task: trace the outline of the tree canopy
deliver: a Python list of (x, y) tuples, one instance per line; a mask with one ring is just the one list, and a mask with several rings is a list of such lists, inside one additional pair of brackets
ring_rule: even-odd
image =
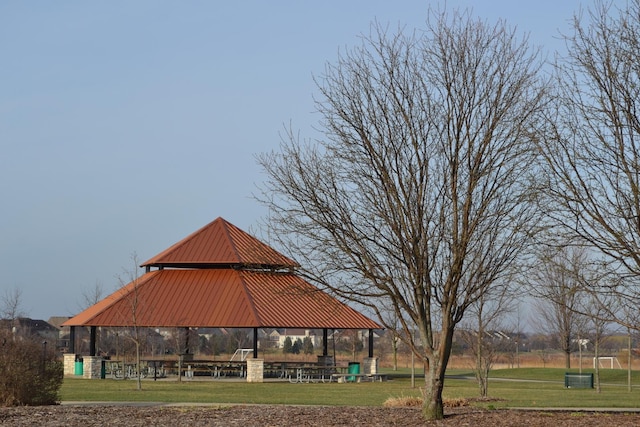
[(316, 103), (322, 136), (318, 141), (303, 140), (291, 129), (283, 138), (279, 152), (265, 153), (258, 158), (268, 177), (260, 199), (270, 208), (269, 234), (299, 260), (306, 278), (339, 296), (373, 310), (384, 323), (383, 310), (392, 309), (402, 328), (403, 337), (428, 366), (424, 412), (428, 418), (442, 418), (442, 387), (454, 329), (469, 306), (513, 267), (537, 224), (532, 189), (536, 131), (546, 89), (538, 74), (542, 62), (537, 52), (502, 21), (492, 26), (465, 13), (431, 13), (425, 34), (392, 33), (377, 23), (361, 45), (344, 53), (315, 80), (322, 96)]

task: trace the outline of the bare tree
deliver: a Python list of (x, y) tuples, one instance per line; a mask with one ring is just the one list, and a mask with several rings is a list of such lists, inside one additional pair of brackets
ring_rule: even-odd
[(15, 287), (10, 290), (5, 290), (2, 296), (2, 300), (1, 312), (2, 318), (8, 320), (12, 323), (18, 318), (24, 316), (24, 313), (21, 307), (22, 303), (22, 291), (19, 287)]
[(587, 293), (582, 278), (588, 262), (586, 252), (581, 248), (562, 247), (558, 249), (548, 248), (539, 256), (538, 267), (529, 274), (527, 280), (532, 295), (537, 298), (534, 305), (537, 316), (537, 323), (539, 328), (554, 336), (560, 348), (565, 353), (565, 365), (567, 369), (571, 368), (571, 357), (577, 333), (586, 319), (579, 313), (582, 308), (581, 299)]
[[(585, 17), (575, 15), (573, 35), (566, 36), (568, 54), (557, 61), (558, 91), (555, 108), (549, 117), (550, 130), (541, 141), (540, 152), (544, 159), (548, 181), (544, 187), (549, 197), (543, 205), (563, 238), (596, 248), (611, 268), (622, 274), (637, 276), (640, 272), (640, 123), (638, 113), (640, 106), (640, 0), (631, 0), (619, 9), (611, 2), (598, 0)], [(631, 282), (619, 280), (615, 291), (638, 302), (638, 287), (628, 286)]]
[(640, 314), (637, 309), (637, 307), (630, 307), (625, 305), (619, 307), (622, 312), (624, 321), (622, 323), (625, 327), (627, 334), (627, 390), (632, 393), (632, 376), (633, 354), (633, 334), (637, 328), (631, 325), (639, 325)]
[(514, 308), (510, 305), (514, 302), (513, 292), (505, 282), (504, 286), (496, 286), (492, 289), (489, 289), (474, 302), (469, 308), (472, 319), (468, 320), (466, 329), (472, 333), (462, 334), (474, 357), (475, 363), (475, 374), (481, 397), (488, 397), (488, 380), (490, 371), (500, 351), (505, 350), (504, 341), (510, 339), (507, 335), (502, 333), (504, 317)]
[(81, 306), (82, 310), (83, 310), (97, 303), (104, 298), (104, 287), (101, 281), (96, 281), (93, 287), (82, 291), (82, 297)]
[(131, 257), (133, 264), (132, 270), (124, 270), (124, 276), (118, 277), (121, 287), (121, 291), (128, 302), (128, 306), (129, 310), (120, 314), (126, 327), (123, 331), (125, 335), (135, 346), (137, 390), (142, 390), (141, 355), (141, 347), (144, 339), (146, 341), (146, 335), (139, 323), (139, 317), (141, 312), (145, 307), (139, 291), (139, 281), (138, 266), (139, 264), (137, 254), (133, 253)]
[(510, 329), (514, 337), (513, 344), (513, 354), (511, 367), (513, 368), (515, 363), (515, 368), (520, 368), (520, 346), (523, 342), (524, 335), (522, 329), (521, 304), (521, 300), (514, 301), (515, 307), (515, 317), (512, 324)]
[[(602, 344), (605, 338), (606, 329), (609, 323), (606, 319), (609, 310), (604, 308), (602, 299), (590, 297), (585, 300), (583, 312), (588, 313), (588, 328), (591, 329), (594, 348), (594, 356), (595, 382), (596, 390), (599, 394), (601, 392), (600, 367), (599, 358), (601, 357), (600, 350)], [(613, 299), (607, 302), (613, 304)]]
[(280, 153), (263, 154), (257, 158), (269, 177), (258, 198), (271, 209), (267, 226), (273, 239), (302, 263), (300, 273), (318, 286), (371, 311), (384, 323), (381, 304), (388, 302), (403, 328), (412, 350), (426, 364), (424, 416), (429, 419), (443, 418), (442, 391), (455, 328), (469, 307), (515, 264), (536, 224), (530, 188), (534, 133), (544, 93), (539, 77), (539, 56), (502, 21), (492, 26), (463, 13), (430, 13), (425, 33), (389, 35), (386, 29), (376, 24), (361, 46), (342, 54), (335, 64), (328, 64), (324, 75), (316, 80), (322, 98), (315, 104), (322, 118), (323, 139), (315, 143), (302, 140), (291, 130), (283, 138)]
[(385, 318), (384, 323), (388, 328), (385, 336), (387, 337), (392, 351), (393, 369), (396, 372), (398, 368), (398, 355), (399, 345), (402, 341), (403, 332), (397, 315), (395, 311), (387, 308), (392, 306), (389, 304), (382, 304), (381, 315)]

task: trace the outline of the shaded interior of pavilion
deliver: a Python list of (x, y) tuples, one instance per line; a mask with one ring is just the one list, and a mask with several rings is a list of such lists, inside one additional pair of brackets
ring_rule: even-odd
[[(301, 368), (292, 363), (278, 362), (276, 367), (265, 361), (259, 347), (259, 331), (282, 328), (322, 331), (321, 352), (313, 363), (305, 363), (308, 372), (316, 372), (323, 377), (329, 372), (341, 375), (346, 367), (353, 374), (351, 366), (338, 366), (329, 346), (330, 336), (337, 330), (362, 331), (367, 337), (367, 355), (359, 364), (358, 374), (376, 376), (379, 371), (374, 353), (374, 331), (381, 329), (380, 324), (312, 285), (296, 274), (297, 263), (222, 218), (218, 218), (141, 264), (144, 273), (110, 295), (63, 323), (70, 328), (69, 349), (65, 357), (65, 375), (81, 375), (86, 378), (106, 378), (106, 365), (113, 363), (98, 351), (100, 336), (106, 331), (128, 330), (131, 339), (131, 331), (170, 329), (182, 332), (183, 339), (176, 345), (180, 349), (173, 357), (147, 358), (148, 374), (153, 376), (177, 370), (178, 378), (199, 372), (209, 373), (214, 379), (236, 371), (249, 382), (260, 382), (277, 370), (291, 378), (294, 367), (299, 379)], [(251, 348), (238, 349), (241, 353), (225, 361), (199, 360), (189, 349), (190, 332), (203, 328), (239, 329), (252, 331)], [(88, 351), (85, 355), (77, 351), (79, 336), (88, 331)], [(121, 373), (126, 376), (124, 363)]]

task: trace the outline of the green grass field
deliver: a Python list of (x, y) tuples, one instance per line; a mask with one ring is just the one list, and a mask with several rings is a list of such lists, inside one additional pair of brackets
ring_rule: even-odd
[[(143, 391), (136, 390), (136, 382), (132, 380), (89, 380), (66, 378), (61, 389), (61, 400), (66, 401), (141, 401), (171, 403), (183, 402), (220, 404), (233, 403), (258, 404), (380, 406), (388, 397), (421, 396), (420, 389), (412, 388), (409, 370), (401, 370), (396, 372), (386, 371), (393, 377), (389, 381), (373, 383), (328, 383), (294, 384), (282, 382), (250, 383), (224, 380), (184, 381), (165, 380), (159, 381), (143, 380)], [(632, 383), (637, 385), (632, 392), (627, 391), (627, 370), (601, 370), (602, 393), (598, 393), (593, 389), (565, 389), (564, 384), (564, 369), (528, 368), (523, 369), (508, 369), (492, 371), (489, 389), (489, 396), (498, 400), (473, 403), (480, 406), (497, 408), (520, 407), (564, 407), (579, 408), (590, 407), (601, 408), (640, 407), (640, 372), (633, 372)], [(479, 394), (475, 379), (459, 379), (458, 376), (474, 376), (471, 371), (451, 371), (445, 383), (444, 398), (476, 398)], [(418, 376), (414, 381), (418, 387), (424, 385), (424, 379)]]

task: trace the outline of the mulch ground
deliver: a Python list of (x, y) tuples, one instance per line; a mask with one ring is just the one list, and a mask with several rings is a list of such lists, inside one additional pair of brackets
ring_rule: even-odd
[(85, 406), (64, 405), (60, 406), (0, 408), (0, 426), (94, 426), (115, 425), (124, 427), (135, 426), (240, 426), (244, 427), (259, 426), (295, 427), (318, 426), (474, 426), (578, 426), (582, 427), (603, 426), (611, 427), (640, 425), (640, 413), (575, 412), (499, 410), (481, 410), (474, 408), (453, 408), (447, 411), (445, 419), (440, 421), (424, 422), (418, 409), (412, 408), (289, 406), (271, 405), (244, 405), (216, 407), (180, 406)]

